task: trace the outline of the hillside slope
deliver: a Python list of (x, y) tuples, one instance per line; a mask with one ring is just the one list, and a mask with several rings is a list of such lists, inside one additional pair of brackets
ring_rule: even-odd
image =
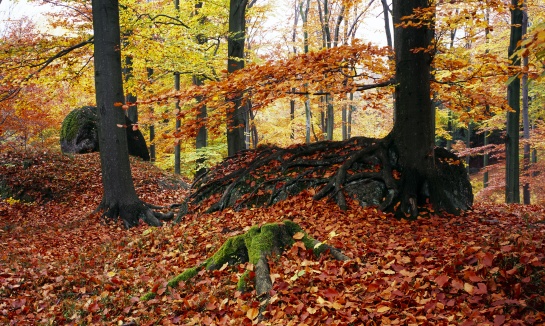
[[(202, 271), (190, 282), (173, 289), (165, 287), (168, 280), (212, 255), (228, 237), (242, 233), (253, 225), (290, 219), (302, 225), (310, 235), (341, 249), (352, 260), (340, 263), (327, 257), (317, 259), (297, 244), (272, 261), (270, 268), (274, 279), (271, 301), (261, 325), (438, 324), (482, 325), (543, 324), (545, 320), (545, 228), (543, 207), (535, 206), (476, 204), (473, 210), (459, 217), (424, 216), (413, 222), (399, 221), (372, 208), (364, 209), (350, 201), (348, 211), (342, 211), (332, 202), (313, 200), (308, 192), (267, 208), (188, 215), (177, 225), (168, 225), (159, 229), (143, 225), (129, 230), (122, 229), (121, 223), (106, 223), (96, 214), (91, 214), (102, 198), (98, 153), (69, 157), (54, 153), (27, 154), (8, 152), (0, 154), (0, 191), (5, 198), (0, 201), (0, 324), (25, 324), (236, 325), (257, 323), (255, 311), (259, 303), (253, 291), (242, 293), (236, 291), (237, 277), (252, 266), (242, 265), (211, 272)], [(147, 202), (157, 205), (180, 203), (188, 192), (176, 186), (180, 180), (155, 168), (148, 163), (133, 160), (133, 177), (139, 196)], [(157, 294), (153, 300), (142, 302), (139, 297), (150, 291)]]

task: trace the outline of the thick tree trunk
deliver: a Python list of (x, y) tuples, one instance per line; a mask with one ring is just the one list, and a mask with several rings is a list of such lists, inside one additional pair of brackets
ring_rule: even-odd
[[(506, 151), (506, 180), (505, 199), (506, 203), (520, 203), (519, 166), (519, 142), (520, 120), (520, 78), (515, 78), (508, 86), (508, 101), (509, 105), (513, 111), (507, 113), (507, 128)], [(510, 43), (508, 53), (510, 59), (518, 47), (518, 43), (522, 37), (522, 22), (523, 14), (518, 0), (512, 0), (511, 7), (511, 32)], [(520, 58), (516, 55), (513, 59), (512, 67), (516, 67), (520, 66)]]
[[(392, 133), (394, 144), (399, 155), (399, 162), (403, 169), (403, 185), (400, 190), (402, 194), (401, 211), (405, 214), (409, 213), (414, 216), (418, 213), (416, 208), (418, 193), (424, 191), (424, 181), (430, 177), (434, 167), (434, 150), (435, 118), (431, 103), (430, 90), (430, 78), (431, 54), (425, 51), (413, 52), (415, 48), (429, 49), (433, 35), (432, 22), (428, 21), (420, 21), (422, 27), (404, 26), (396, 26), (394, 32), (394, 44), (396, 60), (395, 116), (394, 127)], [(414, 14), (414, 10), (418, 8), (422, 9), (429, 8), (428, 0), (407, 1), (403, 0), (394, 0), (393, 5), (393, 20), (395, 26), (402, 23), (402, 17)]]
[(152, 225), (161, 225), (161, 223), (144, 203), (139, 200), (135, 191), (131, 174), (128, 152), (126, 131), (122, 127), (125, 123), (125, 116), (121, 107), (116, 104), (124, 102), (121, 60), (120, 45), (119, 8), (117, 0), (93, 0), (92, 4), (94, 36), (95, 37), (94, 48), (96, 98), (99, 116), (99, 140), (102, 176), (104, 192), (102, 201), (98, 209), (104, 210), (104, 216), (115, 219), (120, 217), (127, 227), (137, 225), (140, 217)]
[[(245, 31), (245, 16), (247, 0), (230, 0), (229, 28), (228, 47), (228, 73), (244, 68)], [(242, 94), (238, 94), (235, 98), (228, 99), (233, 102), (233, 108), (229, 109), (227, 115), (227, 133), (228, 155), (231, 156), (242, 150), (246, 149), (244, 132), (246, 123), (245, 119), (246, 115), (246, 110), (242, 100)]]

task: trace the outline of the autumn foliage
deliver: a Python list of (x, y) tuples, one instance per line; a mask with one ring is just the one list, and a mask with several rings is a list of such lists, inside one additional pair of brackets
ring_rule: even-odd
[[(270, 263), (273, 284), (271, 302), (264, 314), (263, 325), (431, 324), (490, 325), (541, 324), (545, 321), (545, 264), (543, 206), (534, 206), (477, 204), (473, 209), (458, 217), (440, 218), (433, 214), (420, 216), (416, 221), (397, 220), (370, 208), (363, 208), (349, 200), (349, 211), (342, 211), (331, 201), (313, 201), (311, 194), (305, 193), (267, 208), (189, 214), (179, 224), (160, 228), (151, 228), (144, 225), (125, 231), (120, 222), (106, 224), (93, 212), (102, 197), (97, 153), (70, 157), (52, 153), (28, 153), (6, 152), (1, 154), (0, 175), (2, 193), (11, 192), (0, 204), (0, 322), (4, 324), (130, 324), (249, 325), (256, 322), (259, 302), (252, 287), (246, 294), (236, 291), (238, 276), (253, 266), (241, 265), (208, 272), (202, 271), (188, 283), (181, 282), (174, 290), (165, 286), (171, 278), (211, 256), (228, 237), (242, 233), (251, 226), (289, 219), (300, 224), (310, 235), (342, 250), (351, 260), (342, 263), (325, 257), (317, 260), (299, 241)], [(132, 164), (135, 183), (140, 198), (159, 205), (166, 205), (180, 201), (187, 193), (180, 186), (180, 180), (136, 159)], [(157, 296), (145, 302), (139, 298), (150, 290)]]

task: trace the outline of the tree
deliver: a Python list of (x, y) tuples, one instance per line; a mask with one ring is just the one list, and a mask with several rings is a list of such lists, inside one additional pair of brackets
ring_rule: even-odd
[[(512, 111), (507, 113), (506, 160), (506, 178), (505, 199), (506, 203), (520, 203), (519, 174), (519, 142), (520, 120), (520, 101), (521, 95), (520, 80), (518, 77), (518, 72), (516, 72), (515, 77), (511, 79), (508, 85), (508, 101)], [(508, 54), (512, 62), (512, 67), (520, 67), (520, 56), (515, 53), (522, 38), (523, 11), (519, 0), (512, 0), (510, 9), (511, 13), (511, 30)]]
[[(408, 1), (398, 0), (393, 2), (394, 40), (394, 46), (396, 61), (395, 115), (394, 126), (392, 133), (394, 145), (398, 150), (400, 163), (403, 168), (404, 179), (400, 190), (403, 194), (401, 211), (410, 211), (413, 216), (417, 213), (417, 195), (422, 189), (426, 180), (430, 181), (433, 174), (434, 160), (435, 110), (433, 110), (430, 95), (431, 64), (432, 58), (430, 48), (434, 30), (433, 19), (434, 11), (427, 0)], [(403, 25), (406, 21), (402, 17), (415, 16), (415, 10), (421, 10), (422, 17), (416, 19), (417, 26)], [(414, 49), (421, 49), (416, 53)]]
[[(227, 70), (231, 73), (244, 67), (245, 32), (246, 24), (246, 18), (245, 16), (248, 0), (230, 0), (229, 15), (228, 55)], [(231, 156), (240, 151), (246, 148), (244, 131), (246, 122), (246, 110), (240, 94), (236, 94), (230, 99), (234, 105), (227, 113), (227, 133), (228, 155)]]
[(131, 174), (125, 127), (125, 116), (121, 105), (124, 101), (123, 84), (121, 60), (121, 47), (118, 0), (93, 0), (92, 5), (93, 17), (94, 45), (95, 82), (97, 108), (99, 113), (99, 139), (102, 179), (104, 191), (103, 197), (98, 209), (103, 211), (103, 216), (113, 219), (121, 218), (127, 228), (137, 225), (140, 218), (150, 225), (161, 226), (159, 219), (169, 217), (160, 213), (153, 212), (150, 207), (140, 200), (135, 191)]

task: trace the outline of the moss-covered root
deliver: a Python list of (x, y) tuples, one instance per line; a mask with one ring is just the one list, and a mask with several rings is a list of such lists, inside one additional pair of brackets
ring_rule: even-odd
[[(315, 255), (319, 256), (328, 250), (335, 259), (344, 261), (350, 259), (337, 249), (329, 245), (320, 242), (312, 238), (297, 224), (288, 220), (280, 224), (274, 223), (264, 225), (260, 227), (256, 226), (249, 229), (246, 233), (229, 238), (225, 242), (216, 253), (198, 266), (188, 269), (168, 282), (168, 287), (176, 287), (180, 281), (186, 282), (198, 274), (201, 269), (214, 270), (220, 269), (224, 264), (233, 265), (249, 262), (255, 266), (255, 286), (257, 295), (261, 303), (262, 312), (266, 308), (272, 284), (268, 262), (268, 257), (273, 254), (281, 254), (287, 248), (291, 247), (295, 242), (294, 238), (303, 242), (307, 249), (312, 249)], [(244, 273), (239, 280), (238, 289), (244, 291), (247, 287), (248, 273)], [(150, 292), (143, 296), (141, 300), (147, 300), (155, 297), (154, 293)]]

